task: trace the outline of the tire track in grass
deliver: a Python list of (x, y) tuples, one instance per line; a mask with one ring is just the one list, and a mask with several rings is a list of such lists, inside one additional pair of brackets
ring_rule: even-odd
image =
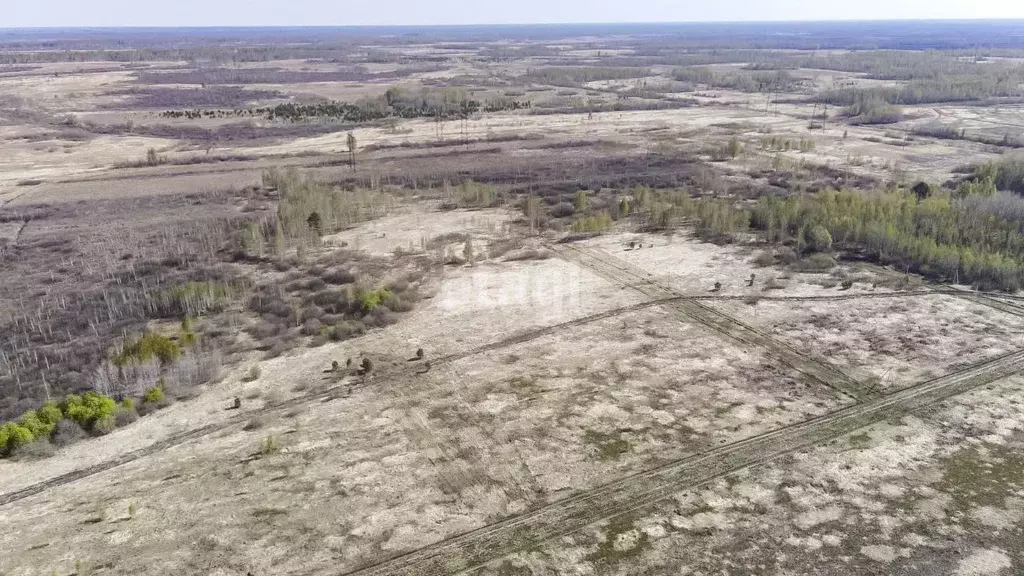
[[(73, 471), (0, 495), (0, 507), (46, 491), (52, 488), (71, 483), (135, 461), (164, 450), (210, 435), (235, 426), (241, 426), (256, 417), (290, 409), (303, 405), (332, 400), (346, 395), (355, 383), (346, 383), (323, 388), (318, 388), (298, 396), (254, 410), (238, 413), (223, 421), (177, 433), (154, 443), (93, 465)], [(431, 359), (432, 366), (440, 366), (541, 338), (587, 324), (663, 304), (659, 299), (617, 308), (552, 325), (529, 330), (485, 345)], [(383, 368), (359, 386), (389, 386), (398, 391), (410, 378), (415, 376), (411, 369), (404, 366), (400, 368)]]
[[(813, 381), (833, 389), (841, 394), (858, 401), (878, 395), (873, 390), (829, 364), (810, 357), (754, 327), (729, 316), (695, 299), (680, 298), (665, 304), (685, 318), (706, 326), (745, 346), (755, 347), (766, 351), (768, 356), (796, 370)], [(594, 249), (568, 244), (560, 244), (553, 248), (559, 255), (584, 267), (622, 286), (631, 288), (653, 299), (664, 299), (681, 296), (675, 289), (653, 279), (651, 274), (628, 264), (613, 256)]]
[(646, 507), (684, 490), (695, 488), (738, 470), (770, 462), (792, 452), (815, 446), (886, 420), (896, 418), (1017, 373), (1024, 367), (1024, 351), (1019, 351), (985, 361), (963, 370), (845, 408), (827, 415), (791, 425), (625, 477), (526, 512), (361, 569), (341, 573), (342, 576), (436, 576), (476, 570), (489, 562), (519, 551), (538, 547), (553, 539), (573, 533), (599, 522)]

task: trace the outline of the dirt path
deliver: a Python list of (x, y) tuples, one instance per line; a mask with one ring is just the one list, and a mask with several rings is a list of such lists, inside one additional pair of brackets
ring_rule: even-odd
[(626, 477), (536, 509), (363, 569), (346, 573), (342, 576), (382, 576), (389, 575), (420, 576), (450, 574), (476, 569), (488, 562), (574, 532), (600, 521), (648, 506), (681, 491), (694, 488), (732, 472), (771, 461), (794, 451), (820, 444), (884, 420), (902, 417), (911, 412), (1019, 372), (1024, 366), (1024, 351), (1018, 351), (924, 383), (858, 404), (818, 418), (792, 425)]
[[(666, 304), (687, 319), (708, 327), (746, 346), (752, 346), (766, 351), (770, 357), (798, 371), (813, 380), (855, 400), (861, 401), (876, 394), (871, 388), (858, 382), (835, 367), (805, 355), (788, 345), (778, 341), (762, 331), (703, 304), (695, 299), (684, 298)], [(572, 244), (561, 244), (550, 247), (562, 257), (585, 267), (619, 285), (633, 289), (653, 299), (664, 299), (682, 295), (673, 288), (652, 279), (652, 275), (613, 256), (588, 247)]]
[[(222, 422), (176, 434), (158, 442), (93, 466), (73, 471), (0, 496), (0, 507), (43, 492), (49, 489), (71, 483), (143, 458), (169, 448), (236, 426), (242, 426), (251, 419), (266, 414), (283, 411), (302, 405), (331, 399), (351, 393), (356, 383), (345, 384), (312, 390), (308, 393), (261, 409), (242, 413)], [(452, 354), (432, 360), (431, 365), (437, 367), (476, 355), (501, 349), (534, 340), (579, 326), (651, 307), (676, 303), (687, 298), (680, 296), (670, 296), (595, 314), (558, 324), (525, 332), (462, 352)], [(774, 300), (815, 300), (852, 299), (868, 297), (897, 297), (935, 294), (931, 290), (926, 292), (865, 294), (799, 297), (769, 297)], [(369, 382), (373, 385), (387, 385), (389, 379), (397, 377), (409, 378), (409, 370), (377, 373)], [(730, 296), (701, 296), (694, 299), (734, 299)], [(433, 443), (428, 437), (424, 442)]]

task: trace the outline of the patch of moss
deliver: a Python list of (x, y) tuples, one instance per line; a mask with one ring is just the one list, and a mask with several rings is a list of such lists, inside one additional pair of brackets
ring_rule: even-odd
[(721, 417), (723, 416), (735, 408), (745, 405), (741, 402), (732, 402), (727, 406), (721, 407), (716, 407), (714, 411), (716, 417)]
[(978, 506), (1004, 507), (1006, 498), (1013, 495), (1024, 486), (1024, 454), (1001, 445), (983, 444), (983, 448), (971, 447), (961, 449), (943, 462), (944, 470), (943, 479), (936, 487), (952, 496), (955, 504), (962, 510), (968, 510)]
[(584, 445), (589, 455), (601, 461), (609, 461), (618, 460), (621, 456), (629, 451), (630, 447), (629, 442), (616, 433), (606, 433), (590, 430), (586, 430), (584, 436)]
[(625, 560), (638, 556), (645, 550), (651, 547), (648, 535), (642, 531), (638, 530), (636, 539), (632, 546), (617, 549), (615, 545), (616, 541), (620, 536), (636, 530), (634, 520), (628, 517), (620, 516), (609, 521), (604, 530), (604, 540), (599, 543), (596, 550), (586, 556), (586, 560), (600, 567), (611, 567)]
[(527, 567), (514, 565), (510, 560), (505, 560), (497, 569), (497, 576), (532, 576), (532, 571)]
[(848, 436), (848, 441), (851, 447), (851, 448), (861, 450), (868, 448), (870, 445), (871, 439), (867, 432)]

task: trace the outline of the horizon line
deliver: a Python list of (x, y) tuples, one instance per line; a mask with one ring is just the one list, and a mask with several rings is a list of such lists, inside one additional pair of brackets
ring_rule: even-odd
[(569, 26), (662, 26), (685, 25), (757, 25), (776, 24), (905, 23), (1009, 23), (1024, 22), (1024, 17), (998, 18), (933, 18), (878, 18), (795, 20), (710, 20), (652, 21), (603, 21), (581, 22), (529, 22), (495, 23), (487, 22), (475, 23), (443, 24), (436, 23), (426, 24), (399, 23), (383, 24), (348, 24), (328, 25), (306, 24), (283, 25), (265, 24), (186, 24), (170, 25), (152, 24), (67, 26), (55, 25), (38, 25), (7, 27), (0, 26), (0, 32), (44, 30), (110, 30), (237, 29), (317, 29), (322, 30), (343, 29), (390, 28), (462, 28), (485, 27), (516, 27), (537, 26), (546, 27)]

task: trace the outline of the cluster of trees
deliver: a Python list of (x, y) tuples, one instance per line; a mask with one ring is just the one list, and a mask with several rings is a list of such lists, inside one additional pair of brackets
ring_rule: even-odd
[(282, 172), (273, 167), (263, 174), (263, 183), (266, 188), (276, 190), (280, 197), (275, 222), (251, 222), (242, 235), (242, 248), (248, 256), (263, 258), (271, 249), (280, 255), (291, 242), (318, 241), (321, 234), (334, 232), (359, 222), (381, 216), (393, 207), (395, 202), (392, 196), (379, 190), (358, 189), (344, 190), (301, 174), (294, 167)]
[[(769, 242), (793, 246), (798, 253), (828, 252), (834, 247), (861, 253), (873, 259), (941, 281), (969, 282), (983, 289), (1016, 290), (1024, 286), (1024, 198), (1008, 192), (996, 192), (1024, 173), (1019, 164), (1010, 163), (999, 173), (1000, 163), (977, 168), (977, 177), (964, 182), (955, 190), (943, 190), (922, 183), (911, 190), (898, 189), (866, 191), (830, 190), (811, 195), (765, 196), (753, 208), (743, 208), (730, 198), (695, 198), (682, 190), (653, 190), (639, 186), (632, 191), (628, 210), (648, 229), (670, 229), (686, 223), (693, 226), (698, 236), (708, 241), (732, 242), (753, 229), (761, 231)], [(997, 174), (1006, 174), (1002, 184), (996, 185)]]
[(889, 104), (900, 105), (912, 105), (945, 102), (955, 102), (972, 101), (995, 97), (1019, 97), (1024, 95), (1024, 71), (1015, 70), (1003, 76), (958, 77), (912, 80), (900, 86), (867, 88), (842, 88), (825, 91), (818, 97), (819, 101), (835, 105), (848, 106), (862, 99), (879, 100)]
[(141, 395), (159, 381), (161, 389), (165, 386), (181, 389), (216, 379), (220, 371), (219, 360), (215, 355), (204, 354), (199, 345), (199, 337), (194, 329), (192, 319), (187, 317), (181, 321), (179, 333), (172, 337), (148, 331), (136, 337), (127, 337), (117, 344), (113, 353), (97, 370), (93, 382), (94, 388), (99, 392), (121, 398)]
[(760, 142), (760, 149), (768, 151), (783, 151), (798, 150), (801, 152), (809, 152), (814, 150), (816, 146), (814, 140), (802, 138), (796, 141), (780, 136), (773, 136), (769, 138), (762, 138)]
[(1018, 194), (1024, 194), (1024, 158), (1014, 157), (1008, 157), (976, 167), (974, 171), (974, 180), (980, 182), (991, 181), (998, 190), (1005, 190), (1012, 191)]
[[(851, 97), (843, 113), (847, 117), (850, 124), (887, 124), (899, 122), (903, 119), (903, 113), (900, 107), (891, 104), (883, 97), (873, 92), (863, 91), (855, 91), (848, 93)], [(837, 100), (829, 103), (838, 104)], [(841, 102), (846, 102), (844, 97)], [(826, 102), (829, 99), (826, 94)]]
[(511, 111), (531, 108), (531, 101), (504, 97), (483, 101), (471, 99), (467, 91), (461, 89), (425, 90), (413, 92), (391, 87), (383, 96), (353, 103), (333, 101), (310, 104), (282, 103), (272, 107), (251, 108), (228, 110), (167, 110), (160, 115), (165, 118), (188, 119), (241, 117), (255, 117), (292, 122), (299, 122), (316, 119), (325, 119), (351, 123), (358, 123), (391, 118), (465, 118), (480, 112), (490, 112)]
[(952, 76), (984, 76), (1013, 69), (1015, 67), (961, 56), (954, 52), (898, 50), (865, 50), (861, 51), (813, 53), (809, 54), (789, 53), (760, 54), (757, 58), (766, 59), (790, 67), (829, 70), (863, 74), (870, 78), (885, 80), (904, 81), (923, 79), (937, 79)]
[(465, 180), (453, 189), (446, 181), (445, 186), (445, 205), (450, 207), (473, 208), (485, 208), (494, 206), (499, 198), (499, 192), (496, 186), (489, 184), (476, 182), (472, 180)]
[(710, 68), (701, 67), (678, 68), (672, 72), (675, 80), (692, 84), (700, 84), (715, 88), (737, 90), (745, 92), (783, 92), (793, 90), (799, 86), (799, 81), (787, 72), (782, 70), (761, 72), (762, 71), (743, 71), (739, 70), (726, 72), (716, 71)]
[(234, 286), (226, 282), (210, 280), (208, 281), (191, 281), (172, 286), (156, 295), (150, 300), (151, 312), (155, 315), (163, 317), (196, 317), (209, 313), (221, 312), (235, 297), (237, 291)]
[(591, 215), (579, 216), (572, 221), (571, 230), (574, 234), (580, 234), (604, 232), (611, 229), (613, 222), (611, 215), (605, 211), (601, 211)]
[(642, 227), (654, 230), (662, 230), (674, 228), (684, 223), (692, 224), (698, 237), (708, 241), (721, 242), (729, 242), (735, 240), (739, 234), (749, 230), (749, 215), (746, 211), (737, 209), (731, 200), (716, 198), (694, 197), (684, 190), (652, 190), (645, 186), (638, 186), (632, 190), (631, 201), (626, 206), (626, 210), (640, 221)]
[(529, 82), (530, 81), (559, 86), (579, 86), (589, 82), (612, 80), (622, 80), (647, 77), (653, 75), (650, 69), (638, 67), (575, 66), (551, 66), (542, 68), (530, 69), (521, 80)]
[[(795, 243), (799, 249), (807, 246), (813, 230), (821, 227), (843, 248), (863, 251), (883, 262), (939, 280), (969, 282), (985, 289), (1017, 290), (1024, 280), (1024, 219), (977, 200), (988, 196), (958, 196), (956, 192), (930, 190), (925, 193), (896, 189), (867, 192), (847, 190), (822, 192), (817, 195), (761, 198), (752, 213), (753, 225), (764, 232), (770, 241)], [(992, 186), (982, 186), (978, 190), (993, 190)]]
[[(61, 445), (89, 435), (104, 435), (139, 418), (134, 398), (125, 398), (120, 401), (110, 396), (94, 392), (88, 392), (83, 395), (69, 394), (60, 402), (48, 401), (39, 408), (26, 411), (18, 419), (7, 422), (0, 426), (0, 457), (9, 457), (34, 445), (42, 449), (36, 454), (45, 454), (52, 450), (51, 442)], [(164, 405), (166, 401), (162, 388), (157, 384), (143, 394), (138, 405), (149, 411), (154, 410)]]

